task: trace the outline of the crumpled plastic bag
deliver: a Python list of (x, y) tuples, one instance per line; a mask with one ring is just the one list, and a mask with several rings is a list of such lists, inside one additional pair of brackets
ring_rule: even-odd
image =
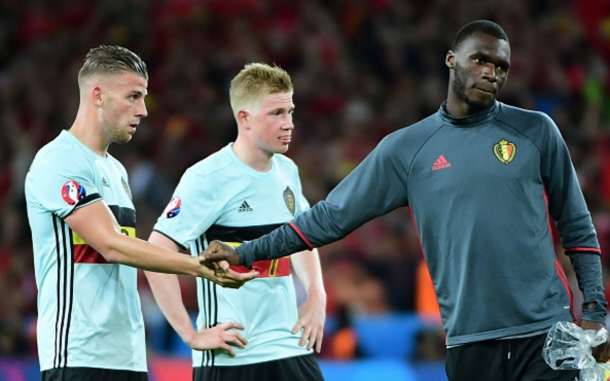
[(595, 347), (604, 343), (609, 339), (609, 332), (604, 328), (597, 330), (584, 330), (579, 326), (570, 322), (558, 322), (549, 330), (545, 344), (543, 348), (542, 355), (546, 362), (552, 369), (559, 370), (581, 370), (580, 375), (580, 381), (606, 381), (610, 380), (610, 363), (597, 363), (592, 354), (591, 347)]

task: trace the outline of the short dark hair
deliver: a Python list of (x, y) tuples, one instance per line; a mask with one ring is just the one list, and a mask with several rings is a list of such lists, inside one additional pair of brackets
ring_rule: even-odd
[(85, 61), (79, 72), (78, 77), (80, 83), (82, 79), (96, 74), (109, 75), (122, 73), (126, 71), (131, 71), (147, 79), (148, 79), (148, 74), (146, 65), (140, 57), (131, 51), (121, 46), (107, 45), (102, 45), (90, 50), (85, 57)]
[(464, 41), (474, 33), (479, 32), (490, 35), (499, 39), (509, 42), (508, 37), (502, 27), (496, 23), (488, 20), (476, 20), (470, 22), (462, 27), (457, 34), (451, 46), (451, 51), (456, 51), (460, 48)]

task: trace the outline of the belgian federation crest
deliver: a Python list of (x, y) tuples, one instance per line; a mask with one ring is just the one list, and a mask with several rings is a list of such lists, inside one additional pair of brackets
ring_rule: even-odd
[(295, 197), (293, 191), (289, 188), (291, 187), (287, 187), (284, 191), (283, 193), (283, 197), (286, 205), (291, 214), (294, 216), (296, 209), (295, 201)]
[(123, 187), (129, 198), (133, 200), (132, 195), (132, 194), (129, 187), (127, 183), (123, 177), (121, 177), (121, 182)]
[(516, 146), (515, 144), (504, 139), (503, 139), (493, 146), (493, 151), (498, 160), (503, 163), (507, 165), (514, 159), (516, 152)]
[(70, 205), (74, 205), (84, 198), (86, 197), (86, 191), (84, 187), (80, 185), (76, 180), (70, 180), (63, 185), (61, 194), (64, 201)]

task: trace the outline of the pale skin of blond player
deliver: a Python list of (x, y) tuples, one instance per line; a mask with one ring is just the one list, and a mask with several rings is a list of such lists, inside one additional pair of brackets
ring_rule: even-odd
[[(204, 277), (224, 287), (238, 288), (247, 281), (256, 277), (258, 272), (240, 274), (230, 270), (225, 266), (216, 270), (201, 266), (196, 258), (173, 252), (142, 240), (121, 234), (120, 226), (104, 201), (97, 201), (73, 211), (65, 220), (72, 230), (80, 236), (109, 262), (127, 265), (145, 270)], [(107, 155), (108, 146), (114, 142), (123, 144), (130, 141), (140, 121), (148, 115), (144, 100), (147, 93), (148, 79), (132, 71), (125, 71), (115, 74), (94, 74), (79, 80), (80, 94), (80, 103), (76, 118), (69, 132), (95, 153), (103, 157)], [(192, 346), (202, 349), (222, 348), (231, 353), (231, 346), (245, 347), (246, 341), (237, 331), (230, 328), (243, 329), (241, 325), (231, 322), (213, 328), (195, 333), (190, 339)]]
[[(292, 120), (294, 105), (292, 99), (292, 92), (269, 94), (265, 96), (257, 104), (239, 109), (235, 115), (238, 125), (238, 135), (233, 145), (234, 152), (241, 161), (259, 172), (268, 172), (271, 168), (273, 154), (286, 152), (291, 139), (291, 134), (294, 127)], [(291, 256), (291, 262), (295, 272), (308, 294), (307, 300), (298, 307), (299, 318), (292, 330), (292, 334), (296, 334), (299, 330), (304, 329), (299, 344), (310, 349), (315, 348), (316, 352), (320, 353), (323, 337), (323, 329), (325, 320), (326, 296), (323, 285), (318, 253), (316, 249), (297, 253)], [(195, 330), (182, 301), (179, 283), (176, 275), (145, 272), (156, 300), (168, 321), (184, 341), (192, 347), (189, 341)], [(153, 231), (148, 241), (178, 252), (179, 248), (176, 243), (160, 233)], [(225, 263), (220, 266), (225, 268), (229, 265)]]

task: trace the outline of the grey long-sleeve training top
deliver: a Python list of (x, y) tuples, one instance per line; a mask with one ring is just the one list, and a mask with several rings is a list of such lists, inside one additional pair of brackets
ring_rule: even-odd
[(486, 109), (466, 118), (456, 119), (446, 113), (443, 104), (438, 112), (419, 122), (386, 136), (366, 159), (322, 201), (293, 221), (256, 240), (244, 243), (238, 250), (242, 264), (250, 267), (255, 260), (278, 258), (302, 250), (321, 246), (339, 240), (369, 220), (403, 206), (409, 207), (415, 221), (437, 294), (448, 346), (483, 340), (541, 333), (558, 320), (574, 321), (571, 292), (565, 275), (556, 257), (551, 232), (551, 218), (556, 221), (562, 244), (573, 263), (585, 302), (597, 302), (596, 309), (584, 311), (586, 320), (604, 322), (606, 304), (603, 292), (598, 240), (566, 146), (556, 125), (547, 115), (495, 102)]

